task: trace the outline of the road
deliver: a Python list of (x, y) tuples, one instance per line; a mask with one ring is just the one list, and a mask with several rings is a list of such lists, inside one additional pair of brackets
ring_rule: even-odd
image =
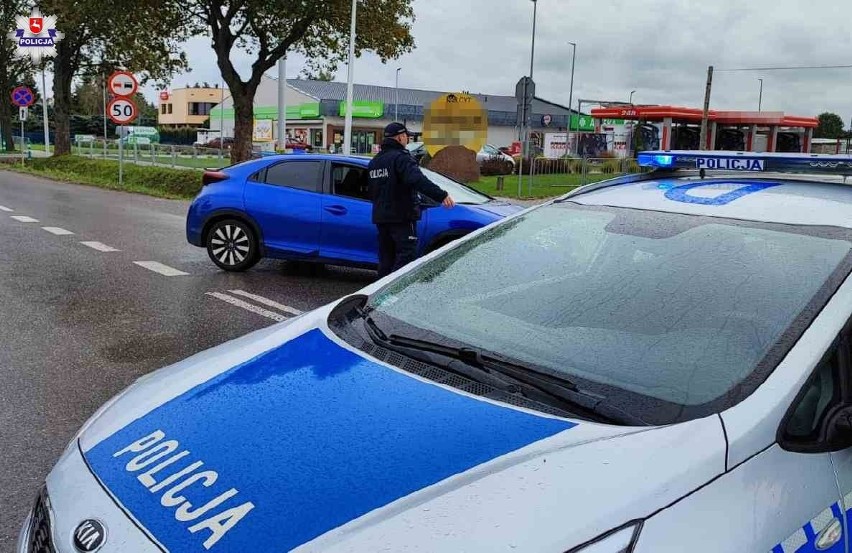
[(216, 269), (204, 251), (185, 242), (184, 225), (188, 203), (49, 181), (0, 169), (0, 468), (0, 552), (11, 551), (36, 490), (76, 430), (105, 401), (144, 374), (208, 348), (324, 304), (362, 287), (373, 280), (376, 273), (332, 267), (318, 270), (267, 259), (246, 273), (230, 274)]

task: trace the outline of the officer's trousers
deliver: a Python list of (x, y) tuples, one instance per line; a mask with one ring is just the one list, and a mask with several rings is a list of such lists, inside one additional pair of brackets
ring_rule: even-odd
[(416, 259), (418, 242), (417, 231), (417, 223), (413, 221), (406, 223), (395, 223), (377, 224), (379, 256), (378, 275), (380, 279)]

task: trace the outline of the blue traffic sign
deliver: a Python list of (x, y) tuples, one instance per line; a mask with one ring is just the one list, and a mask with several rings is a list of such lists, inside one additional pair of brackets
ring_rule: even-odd
[(25, 86), (17, 86), (12, 92), (11, 96), (13, 104), (19, 107), (27, 107), (33, 104), (35, 97), (33, 91), (29, 88)]

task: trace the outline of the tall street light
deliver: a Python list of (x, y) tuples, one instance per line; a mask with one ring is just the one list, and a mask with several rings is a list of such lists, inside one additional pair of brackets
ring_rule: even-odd
[(347, 90), (343, 153), (346, 155), (351, 155), (352, 117), (353, 103), (353, 90), (354, 68), (356, 29), (356, 20), (357, 0), (352, 0), (352, 5), (349, 52)]
[(395, 115), (394, 120), (397, 121), (399, 120), (398, 116), (399, 98), (399, 75), (402, 67), (396, 69), (396, 87), (395, 110)]
[(762, 96), (763, 80), (762, 78), (758, 78), (758, 79), (760, 83), (759, 102), (758, 111), (760, 112), (761, 111), (762, 103)]
[[(567, 150), (567, 146), (570, 139), (569, 135), (571, 130), (571, 108), (573, 100), (574, 69), (575, 65), (576, 55), (576, 43), (572, 42), (568, 42), (572, 47), (572, 57), (571, 76), (569, 92), (568, 115), (568, 125), (567, 127), (568, 133), (566, 136), (566, 152)], [(579, 118), (579, 112), (578, 115)]]
[[(533, 81), (534, 61), (536, 28), (537, 12), (537, 0), (532, 0), (534, 7), (532, 34), (532, 39), (529, 77), (530, 75), (530, 81)], [(525, 154), (529, 156), (529, 128), (531, 124), (532, 114), (532, 107), (527, 114), (524, 122), (526, 129), (524, 137), (525, 150)]]
[(637, 91), (635, 90), (631, 90), (629, 98), (629, 102), (628, 103), (632, 104), (632, 100), (633, 94)]

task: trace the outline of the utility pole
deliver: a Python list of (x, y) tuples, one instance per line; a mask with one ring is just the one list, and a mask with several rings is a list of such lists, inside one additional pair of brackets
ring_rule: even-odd
[(712, 82), (713, 70), (713, 65), (708, 67), (708, 69), (705, 96), (702, 120), (701, 125), (699, 150), (707, 150), (706, 140), (708, 128), (709, 110)]
[(758, 78), (759, 82), (760, 82), (759, 101), (758, 109), (759, 113), (761, 111), (762, 103), (762, 96), (763, 82), (763, 78)]
[(344, 155), (352, 155), (352, 150), (351, 146), (352, 134), (353, 87), (354, 75), (356, 28), (357, 0), (352, 0), (350, 33), (349, 40), (348, 74), (347, 83), (346, 108), (344, 124), (344, 140), (343, 151)]
[(286, 153), (287, 142), (286, 135), (286, 121), (287, 117), (286, 112), (287, 111), (285, 90), (286, 92), (286, 53), (278, 62), (278, 119), (277, 124), (278, 144), (278, 148), (282, 153)]

